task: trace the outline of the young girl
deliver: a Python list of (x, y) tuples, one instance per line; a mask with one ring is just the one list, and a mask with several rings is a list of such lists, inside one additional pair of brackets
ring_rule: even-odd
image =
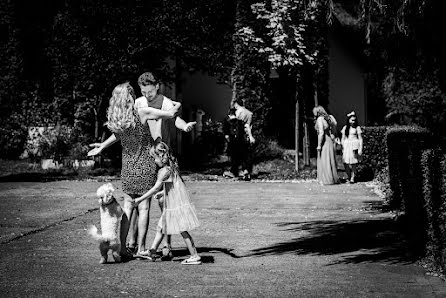
[(190, 257), (180, 263), (184, 265), (196, 265), (201, 264), (201, 259), (198, 254), (192, 238), (188, 231), (189, 231), (199, 226), (199, 222), (196, 213), (195, 209), (190, 200), (187, 190), (178, 170), (178, 165), (169, 148), (165, 143), (157, 139), (154, 145), (150, 150), (150, 154), (154, 157), (156, 164), (160, 167), (157, 180), (154, 186), (142, 196), (134, 200), (136, 205), (158, 193), (161, 188), (163, 188), (163, 196), (156, 195), (155, 198), (162, 200), (163, 206), (163, 210), (162, 215), (158, 223), (156, 235), (151, 247), (149, 256), (152, 261), (159, 257), (156, 252), (162, 240), (164, 235), (181, 234), (185, 242), (190, 253)]
[(352, 113), (347, 114), (347, 124), (341, 129), (342, 137), (341, 143), (343, 147), (343, 160), (348, 179), (346, 183), (354, 183), (357, 175), (357, 164), (359, 163), (359, 159), (362, 154), (363, 143), (361, 127), (358, 125), (356, 116), (355, 112), (350, 112)]

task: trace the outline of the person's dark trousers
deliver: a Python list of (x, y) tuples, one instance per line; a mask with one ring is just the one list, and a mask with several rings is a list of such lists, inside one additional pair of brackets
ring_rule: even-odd
[(240, 176), (239, 175), (239, 168), (243, 161), (243, 151), (240, 143), (235, 141), (229, 143), (229, 152), (231, 163), (231, 171), (234, 175), (236, 177)]
[(241, 164), (242, 170), (247, 170), (250, 175), (251, 175), (253, 168), (253, 160), (252, 153), (253, 149), (251, 144), (247, 143), (244, 143), (243, 146), (242, 151)]

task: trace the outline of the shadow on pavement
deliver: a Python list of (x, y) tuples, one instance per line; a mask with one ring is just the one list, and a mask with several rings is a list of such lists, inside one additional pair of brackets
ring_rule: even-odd
[(405, 242), (397, 228), (397, 223), (391, 219), (375, 219), (371, 220), (335, 221), (320, 221), (277, 223), (278, 226), (284, 228), (292, 234), (299, 233), (304, 235), (296, 238), (270, 246), (253, 250), (244, 257), (255, 256), (273, 255), (293, 253), (300, 255), (310, 254), (317, 255), (330, 255), (343, 254), (336, 263), (386, 262), (395, 263), (413, 263), (416, 259), (408, 253)]
[[(213, 253), (218, 252), (223, 253), (233, 258), (240, 258), (240, 256), (239, 256), (233, 252), (233, 249), (222, 248), (218, 247), (197, 247), (197, 251), (201, 256), (202, 262), (205, 263), (214, 263), (214, 256), (204, 255), (203, 254), (209, 253)], [(172, 251), (175, 257), (186, 257), (189, 255), (189, 251), (186, 249), (172, 249)]]

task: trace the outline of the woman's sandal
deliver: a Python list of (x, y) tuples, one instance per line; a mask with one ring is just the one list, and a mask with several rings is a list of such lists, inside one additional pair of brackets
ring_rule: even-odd
[(127, 245), (126, 248), (126, 253), (129, 255), (136, 255), (137, 253), (137, 249), (136, 245), (135, 247)]
[(166, 247), (165, 246), (162, 250), (162, 254), (161, 259), (163, 261), (169, 261), (173, 259), (173, 254), (170, 248)]
[(150, 252), (147, 250), (143, 250), (145, 251), (139, 251), (133, 256), (138, 259), (142, 259), (153, 260), (150, 257)]

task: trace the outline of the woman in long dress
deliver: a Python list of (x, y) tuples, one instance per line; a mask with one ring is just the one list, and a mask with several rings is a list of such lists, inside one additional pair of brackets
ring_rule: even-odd
[(316, 119), (315, 129), (316, 129), (318, 137), (317, 154), (317, 178), (320, 183), (326, 185), (340, 183), (337, 171), (335, 148), (335, 136), (337, 123), (335, 118), (331, 115), (328, 114), (322, 106), (317, 106), (313, 109), (313, 113)]

